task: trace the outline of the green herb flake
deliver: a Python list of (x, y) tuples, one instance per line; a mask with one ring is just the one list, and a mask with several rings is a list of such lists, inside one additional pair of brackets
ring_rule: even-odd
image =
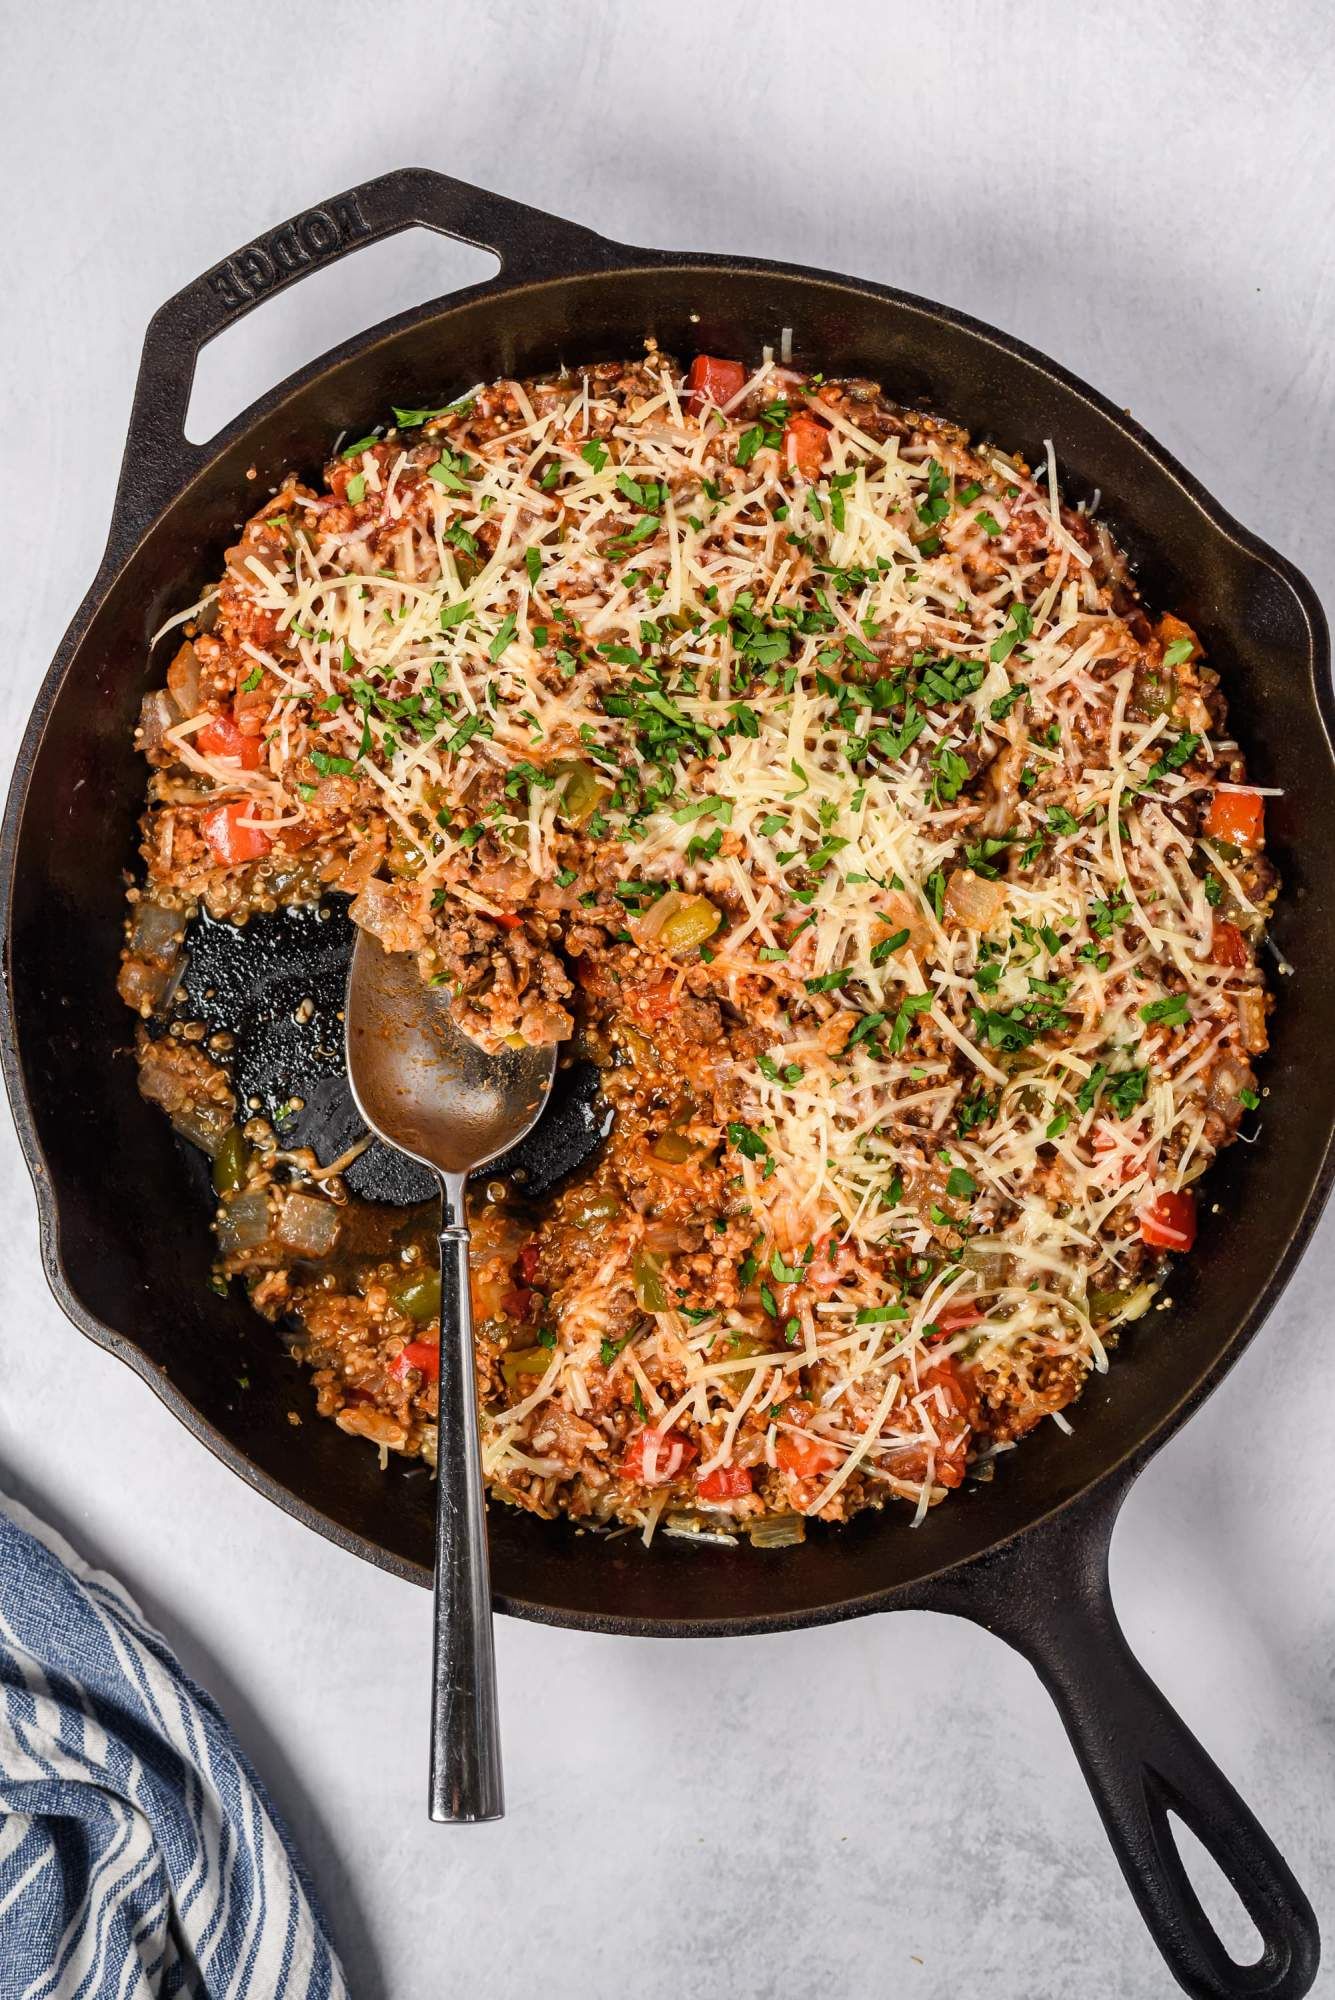
[(770, 1149), (763, 1137), (745, 1124), (734, 1121), (727, 1124), (726, 1133), (729, 1144), (745, 1158), (754, 1160), (768, 1157)]
[(516, 615), (512, 612), (507, 615), (488, 648), (488, 658), (494, 664), (499, 661), (514, 638), (517, 624)]
[(1190, 1022), (1191, 1017), (1188, 999), (1186, 995), (1172, 995), (1142, 1006), (1139, 1010), (1142, 1020), (1148, 1025), (1182, 1026)]

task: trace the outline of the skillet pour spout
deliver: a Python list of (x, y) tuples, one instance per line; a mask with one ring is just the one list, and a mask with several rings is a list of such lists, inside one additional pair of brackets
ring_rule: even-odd
[[(16, 764), (0, 845), (5, 942), (2, 1067), (37, 1192), (44, 1261), (56, 1299), (90, 1338), (126, 1359), (205, 1445), (291, 1514), (356, 1554), (422, 1584), (430, 1579), (434, 1519), (428, 1482), (349, 1450), (333, 1426), (287, 1421), (307, 1400), (296, 1366), (243, 1299), (210, 1291), (206, 1199), (183, 1200), (181, 1157), (167, 1127), (138, 1097), (114, 975), (142, 784), (131, 736), (142, 693), (161, 676), (148, 663), (150, 635), (216, 575), (248, 493), (319, 466), (339, 432), (359, 436), (394, 405), (437, 406), (482, 380), (637, 354), (648, 335), (673, 354), (750, 354), (788, 339), (797, 364), (874, 380), (1036, 460), (1052, 438), (1073, 497), (1097, 491), (1147, 603), (1181, 612), (1220, 665), (1258, 783), (1280, 788), (1267, 827), (1285, 889), (1271, 929), (1296, 972), (1273, 1019), (1264, 1138), (1220, 1162), (1193, 1261), (1175, 1276), (1173, 1317), (1131, 1330), (1110, 1374), (1087, 1390), (1075, 1437), (1048, 1426), (981, 1486), (911, 1530), (897, 1517), (869, 1515), (783, 1551), (746, 1554), (658, 1539), (649, 1550), (493, 1509), (490, 1576), (498, 1609), (578, 1629), (667, 1636), (776, 1631), (910, 1605), (976, 1618), (1029, 1657), (1053, 1693), (1144, 1921), (1184, 1990), (1211, 2000), (1296, 2000), (1313, 1986), (1320, 1948), (1311, 1908), (1272, 1842), (1126, 1649), (1108, 1594), (1106, 1553), (1118, 1504), (1138, 1471), (1222, 1377), (1280, 1296), (1330, 1189), (1335, 1063), (1319, 973), (1335, 958), (1335, 766), (1328, 638), (1319, 604), (1304, 577), (1232, 519), (1166, 451), (1103, 397), (1028, 347), (928, 300), (834, 274), (755, 260), (634, 249), (428, 170), (404, 169), (358, 186), (262, 235), (169, 300), (149, 326), (105, 558), (40, 691)], [(209, 339), (306, 271), (415, 224), (494, 250), (498, 277), (375, 326), (278, 385), (204, 446), (186, 443), (183, 427), (196, 356)], [(1235, 1964), (1196, 1897), (1171, 1834), (1170, 1812), (1195, 1831), (1235, 1886), (1263, 1941), (1255, 1965)], [(154, 1215), (153, 1231), (127, 1231), (126, 1213)]]

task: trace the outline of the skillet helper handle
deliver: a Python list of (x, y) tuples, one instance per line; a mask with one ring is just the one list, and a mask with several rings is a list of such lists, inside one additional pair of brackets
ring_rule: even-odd
[(486, 1519), (480, 1449), (469, 1277), (469, 1235), (464, 1216), (463, 1183), (446, 1181), (440, 1241), (441, 1281), (440, 1360), (437, 1460), (437, 1521), (429, 1806), (432, 1821), (462, 1824), (501, 1819), (504, 1809)]
[(557, 273), (600, 268), (615, 260), (615, 245), (583, 227), (429, 169), (406, 167), (361, 183), (263, 233), (175, 294), (154, 314), (145, 338), (114, 509), (109, 556), (124, 556), (167, 503), (179, 493), (214, 450), (189, 444), (183, 432), (198, 355), (207, 343), (254, 308), (309, 274), (363, 247), (418, 225), (493, 252), (500, 259), (501, 272), (477, 291)]
[[(1286, 1863), (1249, 1808), (1146, 1673), (1122, 1634), (1111, 1598), (1107, 1560), (1112, 1529), (1129, 1481), (1111, 1494), (1103, 1488), (968, 1569), (936, 1579), (915, 1595), (923, 1606), (968, 1616), (1003, 1638), (1029, 1659), (1054, 1699), (1131, 1892), (1162, 1955), (1181, 1986), (1198, 2000), (1301, 2000), (1315, 1981), (1321, 1944), (1313, 1910)], [(1171, 1810), (1191, 1829), (1231, 1883), (1262, 1939), (1262, 1955), (1250, 1965), (1239, 1965), (1224, 1946), (1191, 1884), (1168, 1821)]]

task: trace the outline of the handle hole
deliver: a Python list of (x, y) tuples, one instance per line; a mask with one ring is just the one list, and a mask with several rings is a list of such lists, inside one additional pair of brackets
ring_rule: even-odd
[[(267, 299), (209, 343), (200, 354), (185, 424), (186, 437), (195, 445), (204, 444), (245, 407), (306, 362), (382, 320), (448, 292), (483, 281), (499, 271), (496, 255), (418, 225), (305, 276), (301, 281)], [(433, 383), (404, 382), (404, 399), (436, 393)], [(366, 422), (388, 417), (388, 411), (366, 411)]]
[(1236, 1891), (1209, 1850), (1176, 1811), (1168, 1810), (1169, 1829), (1186, 1873), (1219, 1940), (1236, 1966), (1246, 1969), (1256, 1966), (1264, 1956), (1265, 1942)]

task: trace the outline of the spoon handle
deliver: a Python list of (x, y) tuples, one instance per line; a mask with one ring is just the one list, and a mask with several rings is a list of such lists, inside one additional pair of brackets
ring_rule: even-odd
[(437, 1531), (429, 1815), (434, 1822), (469, 1823), (500, 1819), (504, 1812), (484, 1491), (482, 1478), (469, 1278), (469, 1234), (464, 1215), (463, 1182), (445, 1177), (440, 1253), (441, 1275), (440, 1369), (437, 1468)]

